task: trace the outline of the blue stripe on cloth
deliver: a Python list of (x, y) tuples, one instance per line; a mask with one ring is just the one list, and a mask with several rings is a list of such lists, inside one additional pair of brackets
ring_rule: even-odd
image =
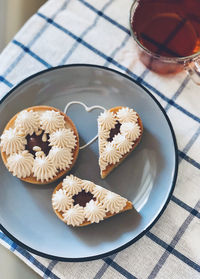
[(18, 245), (14, 242), (13, 242), (10, 248), (11, 251), (14, 252), (16, 250), (17, 246)]
[[(64, 57), (59, 64), (61, 65), (66, 63), (66, 62), (78, 46), (80, 44), (76, 41), (73, 45), (72, 47)], [(95, 27), (97, 23), (100, 19), (99, 15), (97, 15), (95, 19), (91, 25), (83, 31), (81, 35), (80, 33), (80, 37), (81, 39), (85, 37), (84, 36), (88, 34), (90, 30), (91, 30)], [(112, 5), (113, 0), (109, 0), (103, 7), (101, 11), (101, 12), (105, 11), (106, 8), (110, 6), (111, 3)]]
[[(16, 246), (15, 250), (19, 253), (26, 259), (31, 262), (31, 263), (45, 274), (46, 273), (50, 273), (49, 274), (48, 276), (52, 279), (59, 279), (52, 271), (48, 272), (47, 272), (47, 268), (43, 265), (37, 260), (27, 251), (16, 244)], [(0, 231), (0, 238), (5, 241), (5, 242), (11, 246), (12, 246), (14, 242), (10, 239), (4, 234)]]
[(200, 272), (200, 266), (196, 263), (187, 257), (185, 256), (181, 253), (171, 246), (169, 245), (158, 237), (149, 231), (149, 232), (146, 233), (146, 236), (152, 240), (152, 241), (156, 243), (167, 251), (175, 256), (189, 266), (195, 270), (199, 272)]
[(104, 259), (104, 260), (107, 264), (113, 268), (125, 277), (129, 279), (138, 279), (130, 273), (114, 261), (109, 257), (107, 258)]
[(200, 134), (200, 128), (199, 126), (197, 130), (188, 143), (184, 148), (182, 151), (183, 153), (187, 154), (189, 150), (195, 142), (199, 136)]
[(116, 26), (120, 29), (127, 33), (130, 37), (131, 35), (131, 34), (129, 30), (130, 29), (128, 29), (114, 20), (103, 13), (102, 11), (97, 9), (93, 6), (87, 2), (83, 0), (79, 0), (79, 2), (80, 2), (90, 9), (91, 10), (98, 14), (98, 16), (100, 16), (107, 20), (109, 22)]
[[(123, 48), (129, 39), (130, 38), (127, 34), (124, 39), (120, 45), (121, 46), (119, 46), (112, 52), (110, 56), (112, 57), (112, 60), (118, 52), (119, 51)], [(107, 60), (104, 65), (106, 68), (109, 64), (109, 63)]]
[[(113, 57), (108, 56), (88, 43), (68, 30), (52, 20), (53, 19), (49, 18), (42, 14), (38, 12), (37, 15), (41, 17), (51, 24), (71, 37), (75, 40), (83, 45), (98, 55), (127, 73), (133, 78), (137, 80), (138, 76), (112, 58)], [(142, 84), (164, 100), (171, 105), (175, 107), (182, 112), (191, 118), (199, 123), (200, 123), (200, 118), (199, 118), (191, 113), (179, 105), (177, 104), (172, 100), (168, 98), (159, 91), (154, 87), (145, 81), (142, 81)]]
[[(3, 74), (4, 78), (5, 77), (14, 69), (24, 56), (26, 53), (23, 51), (14, 61), (6, 70)], [(27, 47), (30, 48), (38, 39), (44, 32), (49, 26), (49, 24), (47, 23), (45, 23), (44, 26), (42, 26), (41, 30), (38, 32), (28, 44)], [(70, 0), (68, 0), (53, 14), (52, 18), (54, 19), (60, 11), (61, 11), (66, 8)]]
[(149, 72), (149, 69), (145, 69), (141, 75), (141, 77), (140, 75), (137, 79), (138, 82), (142, 83), (142, 82), (146, 76)]
[(5, 78), (4, 76), (0, 76), (0, 82), (2, 82), (7, 85), (7, 86), (11, 88), (12, 86), (13, 88), (13, 84), (6, 79)]
[(43, 277), (44, 279), (48, 279), (53, 269), (58, 262), (59, 261), (52, 260), (49, 264), (47, 268)]
[[(190, 213), (181, 226), (178, 230), (174, 237), (170, 243), (169, 245), (170, 249), (165, 251), (160, 258), (157, 263), (148, 277), (148, 279), (154, 279), (157, 275), (162, 267), (165, 263), (170, 254), (173, 250), (190, 224), (195, 216), (194, 215)], [(200, 202), (199, 200), (194, 208), (194, 209), (198, 211), (200, 207)], [(199, 268), (200, 270), (200, 267)]]
[[(108, 263), (104, 262), (104, 263), (97, 273), (96, 274), (94, 278), (92, 279), (98, 279), (102, 278), (102, 277), (106, 271), (109, 267), (110, 265)], [(114, 260), (114, 258), (115, 258), (117, 254), (114, 254), (110, 256), (110, 259)]]
[(180, 157), (186, 161), (191, 164), (195, 167), (199, 169), (200, 169), (200, 163), (199, 163), (193, 159), (191, 158), (186, 154), (182, 151), (178, 151)]
[[(179, 110), (183, 113), (185, 114), (197, 122), (200, 123), (200, 118), (194, 115), (179, 105), (174, 101), (167, 97), (159, 91), (154, 87), (145, 81), (144, 80), (140, 83), (142, 84), (153, 92), (160, 97), (169, 104)], [(129, 72), (129, 71), (127, 73), (131, 74)]]
[(15, 40), (13, 40), (12, 43), (22, 48), (24, 51), (25, 52), (27, 53), (34, 58), (39, 62), (45, 66), (45, 67), (49, 68), (53, 67), (50, 64), (45, 61), (39, 56), (30, 50), (31, 49), (21, 43)]
[(182, 201), (173, 195), (172, 194), (171, 201), (172, 201), (181, 207), (195, 216), (200, 219), (200, 212), (199, 212)]
[[(178, 89), (172, 97), (171, 99), (174, 101), (176, 100), (183, 91), (186, 86), (190, 80), (190, 78), (188, 75), (183, 81)], [(165, 108), (166, 112), (169, 110), (170, 106), (170, 105), (168, 102), (167, 105)]]

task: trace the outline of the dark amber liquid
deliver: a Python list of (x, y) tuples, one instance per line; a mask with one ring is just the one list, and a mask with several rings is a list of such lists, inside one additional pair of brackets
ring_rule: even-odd
[(132, 23), (132, 29), (140, 43), (146, 48), (152, 52), (161, 56), (170, 57), (183, 57), (192, 55), (200, 51), (200, 0), (139, 0), (139, 4), (133, 16)]

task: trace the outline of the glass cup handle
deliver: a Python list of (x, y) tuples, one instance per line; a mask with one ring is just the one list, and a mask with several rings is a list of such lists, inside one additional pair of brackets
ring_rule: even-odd
[(197, 58), (191, 61), (186, 63), (185, 65), (185, 69), (186, 71), (194, 82), (198, 85), (200, 85), (200, 57)]

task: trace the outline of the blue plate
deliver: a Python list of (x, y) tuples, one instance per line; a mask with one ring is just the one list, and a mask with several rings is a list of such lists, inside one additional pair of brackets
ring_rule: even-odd
[[(177, 173), (177, 148), (174, 133), (169, 120), (163, 109), (156, 100), (147, 90), (127, 76), (115, 71), (102, 67), (90, 65), (69, 65), (61, 67), (52, 68), (34, 75), (26, 79), (9, 92), (2, 100), (0, 106), (0, 132), (2, 133), (5, 125), (12, 116), (24, 108), (37, 105), (49, 105), (64, 110), (65, 105), (72, 101), (80, 101), (89, 106), (100, 105), (108, 109), (115, 106), (128, 106), (133, 108), (140, 114), (144, 127), (144, 133), (141, 142), (132, 154), (103, 181), (100, 177), (98, 163), (98, 145), (97, 141), (85, 149), (81, 150), (76, 164), (71, 173), (83, 179), (88, 179), (108, 189), (118, 193), (132, 201), (136, 209), (115, 216), (98, 224), (93, 224), (86, 227), (77, 228), (69, 227), (59, 220), (52, 210), (51, 201), (51, 196), (54, 188), (59, 182), (48, 185), (31, 185), (18, 179), (8, 172), (1, 160), (0, 165), (1, 184), (0, 189), (0, 229), (19, 245), (34, 253), (48, 258), (65, 261), (81, 261), (97, 259), (122, 250), (140, 238), (160, 217), (170, 199), (175, 184)], [(97, 124), (96, 119), (100, 112), (98, 109), (87, 113), (82, 106), (77, 104), (69, 107), (68, 114), (74, 122), (78, 129), (82, 144), (90, 140), (97, 132)]]

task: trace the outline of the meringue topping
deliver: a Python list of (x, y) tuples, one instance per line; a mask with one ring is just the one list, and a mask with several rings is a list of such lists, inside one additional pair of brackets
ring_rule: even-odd
[(68, 209), (73, 205), (73, 201), (71, 197), (67, 195), (66, 196), (66, 191), (62, 189), (60, 189), (54, 193), (52, 197), (52, 202), (53, 208), (59, 212), (62, 211), (62, 212)]
[(102, 153), (105, 148), (106, 144), (107, 144), (107, 141), (106, 140), (101, 138), (100, 136), (99, 138), (99, 152)]
[(46, 110), (48, 111), (43, 112), (40, 117), (40, 121), (41, 127), (46, 133), (51, 133), (57, 130), (57, 129), (64, 128), (65, 124), (64, 116), (59, 113), (61, 112), (57, 112), (53, 110)]
[(117, 134), (119, 135), (116, 135), (113, 139), (113, 143), (120, 152), (124, 154), (128, 152), (129, 152), (132, 147), (132, 144), (125, 135)]
[(117, 115), (117, 117), (119, 121), (121, 124), (125, 122), (136, 122), (138, 118), (137, 114), (134, 110), (127, 107), (122, 107), (122, 108), (118, 110)]
[(95, 186), (95, 184), (93, 182), (86, 180), (82, 180), (82, 186), (86, 193), (87, 192), (91, 192), (91, 194), (93, 190)]
[(68, 129), (62, 128), (63, 129), (59, 129), (51, 134), (50, 135), (49, 141), (51, 146), (53, 145), (56, 146), (63, 148), (69, 148), (74, 149), (76, 145), (77, 142), (76, 137), (71, 129), (69, 127)]
[(102, 202), (107, 210), (107, 211), (113, 213), (117, 213), (121, 211), (126, 205), (127, 201), (128, 200), (124, 198), (117, 194), (110, 191), (108, 191), (103, 201)]
[(122, 154), (117, 150), (112, 142), (108, 142), (105, 147), (104, 152), (102, 154), (102, 158), (109, 164), (114, 164), (118, 162), (119, 162), (119, 161), (122, 156)]
[(18, 114), (16, 119), (15, 122), (15, 126), (17, 129), (23, 131), (25, 135), (29, 134), (32, 135), (33, 133), (38, 131), (40, 126), (40, 120), (39, 113), (32, 110), (28, 111), (27, 110), (23, 110)]
[(123, 134), (132, 141), (134, 141), (140, 136), (141, 132), (141, 130), (138, 124), (136, 123), (129, 122), (125, 122), (121, 125), (120, 130), (122, 134)]
[(9, 128), (9, 129), (4, 131), (4, 132), (1, 136), (1, 141), (0, 146), (2, 147), (2, 151), (7, 153), (5, 154), (7, 155), (19, 152), (24, 150), (27, 142), (24, 136), (19, 134), (16, 129)]
[(33, 170), (33, 175), (38, 179), (36, 180), (41, 180), (41, 182), (48, 181), (49, 179), (53, 179), (53, 178), (56, 174), (58, 172), (53, 161), (48, 158), (50, 157), (43, 155), (39, 156), (36, 156), (35, 161), (34, 159)]
[(16, 176), (19, 178), (24, 178), (30, 176), (31, 174), (34, 161), (33, 155), (31, 154), (26, 150), (24, 150), (24, 151), (10, 155), (7, 159), (7, 164), (8, 170), (12, 172), (14, 176)]
[(98, 162), (99, 160), (99, 164), (101, 171), (105, 170), (108, 165), (108, 162), (105, 160), (107, 159), (105, 159), (100, 155)]
[(97, 200), (102, 201), (106, 195), (107, 191), (102, 187), (98, 185), (95, 185), (95, 187), (92, 192), (92, 193)]
[(70, 175), (66, 177), (63, 181), (62, 186), (63, 184), (63, 189), (65, 189), (69, 194), (74, 195), (75, 195), (82, 191), (81, 180), (76, 177), (72, 175)]
[(98, 201), (91, 200), (88, 204), (87, 202), (85, 209), (84, 207), (84, 212), (86, 219), (92, 223), (98, 223), (102, 220), (103, 220), (106, 215), (106, 213), (103, 205), (97, 202)]
[(106, 112), (101, 113), (99, 117), (98, 118), (98, 122), (103, 128), (104, 129), (110, 129), (115, 127), (116, 121), (113, 113), (109, 111), (104, 111)]
[(81, 208), (78, 204), (64, 212), (62, 215), (64, 219), (64, 222), (68, 224), (66, 225), (78, 226), (83, 223), (84, 219), (85, 221), (84, 210), (82, 206)]
[(73, 159), (73, 155), (70, 149), (57, 147), (58, 146), (53, 146), (50, 151), (48, 155), (48, 156), (54, 163), (56, 168), (62, 170), (69, 168), (72, 163)]

